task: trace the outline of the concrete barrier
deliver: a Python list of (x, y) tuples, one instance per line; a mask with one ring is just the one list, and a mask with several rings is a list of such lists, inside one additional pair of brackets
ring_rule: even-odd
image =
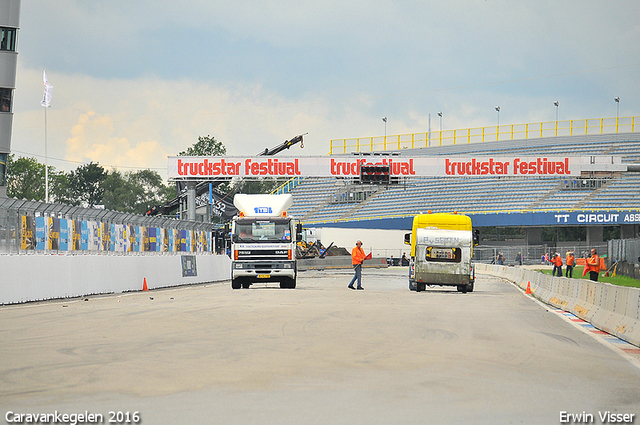
[(636, 288), (619, 286), (582, 279), (571, 279), (563, 277), (556, 277), (519, 267), (510, 267), (476, 263), (477, 272), (484, 273), (503, 278), (515, 283), (523, 289), (530, 285), (533, 296), (545, 303), (569, 312), (590, 323), (597, 328), (635, 345), (640, 347), (640, 289)]
[[(230, 280), (231, 261), (226, 255), (190, 254), (184, 255), (0, 255), (0, 304), (10, 304), (53, 299), (141, 290), (146, 277), (148, 289)], [(193, 264), (195, 258), (195, 268), (183, 273), (183, 263), (189, 266)]]
[[(339, 269), (353, 269), (351, 256), (328, 256), (324, 258), (320, 258), (300, 259), (297, 266), (299, 271), (312, 270)], [(386, 258), (382, 257), (376, 257), (365, 261), (363, 265), (364, 268), (384, 268), (388, 267)]]

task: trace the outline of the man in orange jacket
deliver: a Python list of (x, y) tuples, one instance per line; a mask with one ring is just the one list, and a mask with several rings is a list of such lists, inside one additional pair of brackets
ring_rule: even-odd
[(565, 277), (573, 278), (572, 277), (573, 268), (575, 265), (575, 257), (573, 252), (571, 251), (567, 251), (566, 256), (566, 268)]
[(598, 281), (599, 274), (600, 268), (600, 258), (597, 254), (596, 249), (591, 249), (591, 256), (586, 259), (586, 267), (589, 267), (590, 280), (594, 281)]
[(351, 289), (356, 289), (353, 285), (357, 279), (357, 290), (364, 290), (361, 284), (361, 278), (362, 264), (365, 259), (371, 258), (371, 255), (366, 255), (361, 247), (362, 243), (359, 239), (356, 243), (356, 247), (353, 248), (351, 253), (352, 259), (352, 263), (355, 272), (354, 276), (348, 286)]
[(552, 275), (560, 277), (562, 277), (562, 267), (563, 263), (562, 258), (559, 253), (556, 253), (553, 258), (551, 262), (554, 264)]

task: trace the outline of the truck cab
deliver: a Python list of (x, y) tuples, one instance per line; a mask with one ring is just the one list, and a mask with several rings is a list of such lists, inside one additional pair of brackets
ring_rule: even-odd
[(478, 242), (478, 233), (473, 231), (470, 217), (460, 214), (437, 213), (435, 214), (421, 214), (414, 217), (411, 233), (405, 235), (405, 243), (411, 245), (411, 254), (409, 270), (409, 289), (419, 292), (425, 290), (427, 286), (455, 286), (460, 293), (473, 292), (475, 279), (475, 270), (472, 263), (473, 247)]
[(294, 203), (291, 194), (279, 195), (260, 195), (238, 194), (234, 196), (234, 204), (240, 213), (232, 219), (231, 230), (232, 289), (249, 288), (252, 283), (269, 282), (279, 282), (281, 288), (295, 288), (297, 275), (296, 253), (296, 242), (299, 238), (299, 234), (295, 219), (288, 216), (286, 210)]

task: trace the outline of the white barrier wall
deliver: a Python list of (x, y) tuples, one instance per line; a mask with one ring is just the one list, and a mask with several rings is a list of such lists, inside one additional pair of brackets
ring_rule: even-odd
[(476, 270), (481, 273), (485, 273), (504, 278), (513, 282), (525, 290), (529, 284), (533, 296), (546, 303), (572, 313), (599, 329), (616, 336), (636, 346), (640, 346), (640, 288), (618, 286), (605, 283), (551, 276), (519, 267), (511, 267), (482, 264), (476, 263)]
[[(142, 290), (145, 278), (149, 289), (230, 280), (231, 260), (225, 255), (218, 255), (189, 253), (185, 255), (120, 255), (0, 255), (0, 305), (69, 297)], [(183, 274), (183, 264), (190, 267), (195, 259), (195, 276), (189, 276), (194, 270), (190, 269)]]

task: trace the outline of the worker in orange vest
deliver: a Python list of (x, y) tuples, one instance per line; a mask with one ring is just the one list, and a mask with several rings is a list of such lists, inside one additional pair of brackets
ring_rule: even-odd
[(562, 277), (562, 267), (563, 263), (562, 258), (559, 253), (556, 253), (552, 259), (552, 261), (551, 261), (554, 265), (552, 275), (556, 276), (556, 271), (558, 277)]
[(584, 266), (589, 268), (590, 280), (594, 281), (598, 281), (598, 279), (600, 268), (600, 258), (597, 254), (596, 249), (591, 249), (591, 256), (586, 259), (586, 266)]
[(566, 256), (566, 263), (567, 269), (566, 267), (565, 277), (573, 278), (572, 277), (573, 269), (575, 265), (575, 256), (573, 252), (571, 251), (567, 251)]
[[(361, 284), (361, 280), (362, 264), (364, 260), (371, 258), (371, 254), (366, 255), (362, 247), (362, 243), (359, 239), (356, 243), (356, 247), (352, 248), (352, 264), (354, 268), (354, 275), (351, 281), (348, 286), (351, 289), (363, 290), (364, 289)], [(357, 288), (354, 288), (353, 284), (357, 281)]]

